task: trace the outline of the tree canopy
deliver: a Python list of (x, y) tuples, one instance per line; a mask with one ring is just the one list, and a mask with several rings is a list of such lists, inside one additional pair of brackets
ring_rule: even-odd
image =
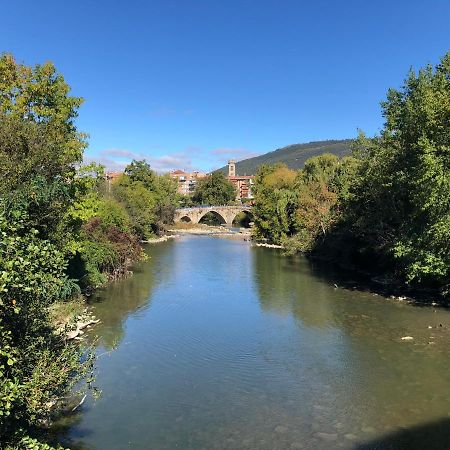
[(236, 196), (236, 190), (233, 184), (227, 180), (223, 173), (219, 172), (213, 172), (204, 178), (197, 181), (197, 184), (193, 196), (193, 201), (198, 204), (203, 205), (226, 205), (235, 200)]
[(416, 73), (411, 70), (401, 90), (391, 89), (382, 105), (385, 124), (380, 136), (370, 140), (361, 134), (356, 144), (355, 150), (361, 161), (360, 171), (352, 190), (352, 195), (346, 209), (350, 231), (361, 243), (361, 250), (376, 254), (379, 261), (383, 261), (396, 271), (398, 275), (410, 283), (445, 286), (450, 282), (450, 208), (449, 204), (450, 188), (450, 51), (436, 67), (428, 66)]
[(438, 288), (447, 296), (450, 288), (450, 51), (435, 67), (427, 66), (416, 73), (411, 70), (400, 90), (390, 89), (382, 106), (385, 123), (380, 135), (370, 138), (361, 133), (353, 146), (353, 156), (340, 159), (333, 155), (322, 155), (309, 159), (296, 175), (283, 166), (262, 167), (256, 177), (255, 196), (255, 235), (277, 243), (283, 242), (289, 251), (306, 251), (383, 277), (387, 276), (412, 287)]

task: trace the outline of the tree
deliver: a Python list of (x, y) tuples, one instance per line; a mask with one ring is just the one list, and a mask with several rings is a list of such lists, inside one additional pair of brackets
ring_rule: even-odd
[[(68, 249), (66, 245), (71, 235), (64, 220), (75, 196), (75, 164), (81, 161), (86, 137), (77, 131), (74, 121), (82, 99), (68, 96), (69, 87), (51, 63), (29, 67), (16, 63), (10, 54), (0, 56), (0, 199), (0, 432), (2, 445), (26, 438), (27, 430), (41, 426), (49, 421), (51, 414), (61, 406), (61, 400), (89, 369), (92, 361), (83, 354), (84, 348), (67, 343), (63, 335), (57, 333), (50, 318), (49, 305), (79, 293), (79, 286), (66, 275)], [(17, 448), (26, 447), (23, 440)], [(35, 441), (32, 448), (39, 448)]]
[(331, 154), (324, 154), (308, 159), (305, 163), (305, 167), (299, 171), (296, 182), (297, 201), (295, 217), (297, 231), (292, 240), (284, 241), (284, 245), (289, 247), (291, 253), (295, 251), (312, 251), (320, 240), (325, 239), (328, 233), (339, 219), (341, 202), (348, 197), (348, 191), (357, 167), (357, 162), (355, 158), (349, 157), (340, 158)]
[(253, 188), (255, 205), (252, 211), (255, 225), (254, 230), (254, 234), (256, 238), (269, 240), (271, 242), (278, 244), (285, 238), (292, 235), (296, 231), (295, 224), (295, 210), (297, 202), (297, 195), (294, 189), (297, 172), (291, 170), (281, 163), (273, 166), (261, 166), (256, 175), (254, 189)]
[(86, 146), (86, 135), (79, 133), (75, 125), (74, 120), (83, 101), (80, 97), (69, 96), (70, 88), (61, 74), (57, 73), (53, 64), (49, 62), (31, 67), (16, 63), (12, 55), (6, 53), (0, 57), (0, 112), (13, 119), (16, 127), (20, 128), (24, 121), (44, 125), (41, 129), (45, 134), (48, 145), (53, 146), (52, 161), (43, 159), (36, 159), (38, 170), (44, 171), (51, 176), (55, 174), (54, 167), (60, 167), (55, 173), (60, 174), (69, 168), (73, 169), (72, 164), (81, 161), (83, 152)]
[(81, 98), (69, 96), (70, 88), (51, 63), (30, 67), (16, 63), (12, 55), (7, 54), (0, 56), (0, 168), (3, 175), (0, 180), (0, 195), (9, 200), (10, 204), (20, 205), (28, 211), (27, 219), (30, 226), (39, 230), (42, 236), (58, 242), (61, 249), (67, 232), (61, 219), (74, 194), (73, 186), (75, 171), (75, 164), (81, 161), (86, 142), (86, 136), (77, 130), (74, 121), (78, 113), (78, 109), (82, 102)]
[(198, 204), (203, 205), (225, 205), (234, 201), (236, 197), (236, 190), (233, 184), (227, 180), (223, 173), (219, 172), (213, 172), (206, 177), (198, 181), (193, 196), (193, 201)]
[(361, 160), (361, 168), (346, 210), (352, 234), (360, 241), (360, 252), (376, 256), (378, 261), (382, 261), (408, 283), (444, 287), (450, 283), (450, 207), (448, 201), (450, 194), (450, 51), (435, 68), (428, 66), (416, 74), (411, 70), (401, 90), (389, 90), (386, 101), (382, 102), (383, 114), (386, 121), (380, 136), (370, 141), (361, 134), (358, 140), (356, 151)]
[(255, 180), (255, 206), (253, 211), (255, 226), (254, 233), (257, 238), (263, 238), (278, 244), (282, 242), (288, 253), (305, 252), (313, 250), (319, 240), (324, 238), (340, 216), (340, 202), (348, 196), (348, 191), (357, 166), (356, 158), (348, 157), (340, 158), (331, 154), (325, 154), (308, 159), (303, 170), (293, 171), (283, 165), (269, 166), (263, 166), (259, 171)]
[(127, 175), (123, 175), (114, 182), (113, 191), (115, 197), (123, 204), (127, 211), (131, 220), (132, 226), (135, 233), (142, 238), (148, 238), (152, 233), (152, 225), (155, 221), (154, 209), (156, 206), (156, 200), (155, 195), (148, 190), (141, 181), (132, 182)]
[(151, 168), (149, 164), (144, 160), (139, 161), (134, 160), (125, 168), (124, 172), (130, 179), (131, 183), (140, 182), (147, 189), (151, 191), (155, 191), (156, 179), (157, 175)]

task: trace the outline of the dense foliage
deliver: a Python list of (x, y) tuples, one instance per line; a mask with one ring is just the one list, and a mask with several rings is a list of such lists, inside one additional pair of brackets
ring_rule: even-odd
[(13, 210), (9, 216), (3, 203), (0, 206), (0, 395), (0, 434), (2, 441), (12, 437), (23, 438), (22, 434), (31, 427), (47, 426), (56, 404), (61, 402), (77, 381), (90, 370), (91, 362), (89, 358), (82, 363), (83, 349), (67, 343), (63, 335), (56, 333), (49, 317), (48, 308), (52, 303), (71, 295), (73, 288), (72, 283), (65, 273), (66, 263), (64, 256), (50, 241), (41, 238), (38, 230), (28, 227), (26, 214)]
[(411, 71), (400, 90), (390, 90), (382, 105), (385, 124), (379, 136), (370, 139), (361, 134), (354, 144), (353, 156), (340, 159), (331, 155), (325, 155), (307, 160), (304, 168), (296, 173), (282, 166), (266, 167), (261, 168), (256, 179), (255, 194), (255, 233), (257, 237), (284, 244), (289, 252), (304, 251), (375, 274), (383, 279), (389, 278), (413, 287), (440, 288), (445, 295), (449, 292), (450, 280), (450, 52), (434, 68), (429, 66), (416, 73)]
[(357, 245), (355, 250), (372, 258), (394, 271), (396, 276), (410, 284), (443, 288), (447, 291), (450, 280), (450, 95), (450, 51), (435, 68), (428, 66), (417, 73), (410, 72), (401, 90), (389, 90), (387, 98), (382, 104), (385, 125), (379, 137), (369, 140), (362, 134), (358, 140), (355, 150), (360, 160), (360, 170), (352, 189), (352, 194), (346, 208), (346, 226)]
[(112, 187), (106, 179), (103, 167), (96, 165), (80, 166), (86, 142), (83, 134), (77, 131), (74, 121), (83, 99), (69, 95), (70, 88), (51, 63), (30, 67), (16, 63), (12, 55), (2, 55), (0, 59), (0, 200), (0, 440), (2, 447), (21, 448), (50, 448), (33, 438), (39, 437), (39, 429), (48, 426), (53, 416), (62, 409), (75, 383), (88, 376), (92, 368), (92, 359), (88, 350), (66, 340), (64, 332), (57, 330), (49, 310), (55, 303), (69, 300), (127, 272), (131, 264), (144, 256), (140, 243), (141, 239), (159, 232), (172, 220), (176, 201), (176, 185), (170, 177), (156, 175), (144, 161), (134, 161)]
[(86, 374), (91, 365), (90, 358), (82, 359), (83, 349), (66, 342), (63, 335), (57, 333), (51, 321), (48, 308), (55, 301), (69, 298), (79, 292), (79, 287), (67, 275), (67, 244), (70, 238), (70, 230), (63, 220), (75, 194), (75, 163), (80, 162), (85, 145), (84, 136), (77, 132), (73, 122), (82, 99), (68, 96), (69, 87), (50, 63), (32, 68), (17, 64), (9, 54), (0, 58), (0, 194), (0, 434), (2, 444), (20, 442), (19, 447), (25, 448), (31, 445), (32, 440), (25, 444), (27, 430), (44, 427), (76, 381)]
[(192, 197), (193, 204), (204, 205), (226, 205), (232, 203), (236, 198), (236, 190), (233, 184), (227, 180), (224, 174), (220, 172), (214, 172), (197, 182), (194, 193)]
[(339, 199), (347, 197), (349, 185), (357, 164), (355, 159), (351, 157), (345, 157), (341, 159), (331, 153), (309, 159), (302, 170), (294, 171), (281, 164), (274, 166), (264, 166), (259, 170), (255, 179), (255, 205), (253, 210), (255, 226), (254, 231), (255, 237), (259, 239), (265, 239), (277, 244), (283, 244), (290, 253), (297, 251), (310, 251), (318, 240), (323, 239), (339, 215)]
[(159, 175), (155, 173), (145, 161), (132, 161), (132, 163), (126, 167), (124, 174), (113, 184), (113, 194), (125, 207), (130, 217), (132, 229), (140, 238), (145, 239), (156, 233), (163, 231), (166, 225), (172, 223), (178, 198), (176, 181), (168, 175)]

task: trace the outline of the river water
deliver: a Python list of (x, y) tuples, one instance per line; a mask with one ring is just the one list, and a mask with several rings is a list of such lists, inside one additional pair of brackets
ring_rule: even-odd
[[(99, 341), (96, 385), (104, 392), (99, 400), (87, 400), (70, 422), (65, 435), (66, 442), (76, 448), (99, 449), (217, 449), (450, 448), (450, 313), (442, 309), (414, 306), (365, 292), (335, 287), (337, 275), (315, 268), (307, 259), (283, 257), (278, 250), (254, 247), (245, 242), (204, 236), (187, 236), (147, 247), (151, 259), (137, 267), (133, 277), (111, 284), (94, 298), (94, 312), (102, 321), (95, 329)], [(405, 336), (413, 336), (413, 340), (401, 340)]]

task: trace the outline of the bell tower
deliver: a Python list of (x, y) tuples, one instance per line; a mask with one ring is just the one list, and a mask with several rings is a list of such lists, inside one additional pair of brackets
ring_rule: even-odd
[(228, 163), (228, 176), (231, 177), (235, 177), (236, 175), (236, 161), (234, 160), (229, 160)]

